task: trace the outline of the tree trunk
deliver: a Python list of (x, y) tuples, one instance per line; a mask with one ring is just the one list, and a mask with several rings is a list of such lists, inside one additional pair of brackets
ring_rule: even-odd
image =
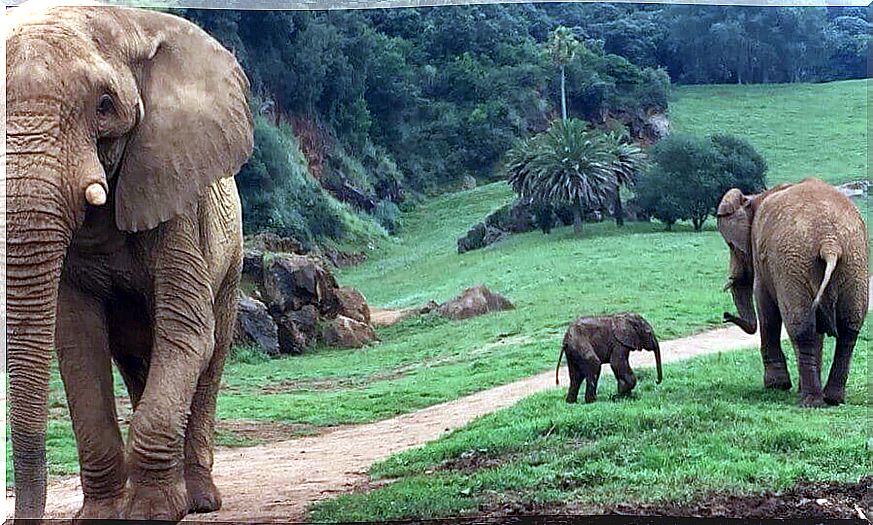
[(622, 227), (624, 224), (624, 220), (623, 207), (620, 194), (620, 188), (616, 187), (614, 204), (613, 207), (613, 213), (615, 220), (615, 222), (618, 227)]
[(565, 66), (561, 64), (561, 97), (562, 117), (562, 121), (566, 122), (568, 117), (567, 114), (566, 101), (565, 78)]
[(583, 224), (581, 208), (578, 205), (573, 207), (574, 231), (575, 235), (581, 237), (583, 232)]

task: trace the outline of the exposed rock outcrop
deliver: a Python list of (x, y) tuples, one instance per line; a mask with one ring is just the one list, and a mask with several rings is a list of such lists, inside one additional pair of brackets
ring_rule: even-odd
[[(241, 298), (238, 314), (238, 343), (256, 346), (269, 355), (303, 353), (321, 338), (326, 344), (351, 348), (358, 348), (376, 338), (370, 320), (370, 310), (364, 296), (354, 288), (338, 286), (334, 277), (323, 260), (317, 256), (267, 252), (249, 248), (244, 258), (243, 273), (244, 287), (251, 293)], [(332, 322), (339, 317), (352, 320), (355, 324)], [(322, 330), (321, 326), (333, 326), (333, 330)]]
[(370, 310), (365, 298), (361, 292), (354, 288), (350, 287), (341, 287), (336, 289), (335, 293), (338, 301), (338, 311), (339, 315), (347, 317), (363, 323), (369, 324), (371, 320)]
[(326, 323), (322, 335), (325, 344), (332, 346), (343, 348), (360, 348), (377, 339), (375, 332), (370, 324), (366, 323), (344, 316), (340, 315)]
[(493, 312), (514, 309), (514, 305), (507, 299), (501, 295), (493, 292), (483, 285), (478, 285), (465, 290), (457, 297), (440, 305), (437, 309), (438, 314), (449, 319), (458, 320), (466, 319)]
[(235, 339), (236, 344), (259, 348), (263, 352), (271, 356), (278, 355), (280, 351), (277, 327), (266, 306), (260, 301), (241, 294), (239, 301)]

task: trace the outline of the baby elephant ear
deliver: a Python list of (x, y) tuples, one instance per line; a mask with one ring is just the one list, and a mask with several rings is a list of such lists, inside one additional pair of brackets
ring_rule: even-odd
[(253, 146), (253, 119), (248, 105), (249, 83), (236, 59), (214, 39), (195, 25), (178, 17), (153, 11), (121, 8), (120, 14), (139, 31), (130, 66), (140, 73), (139, 86), (143, 112), (142, 119), (132, 133), (119, 172), (116, 193), (116, 223), (119, 229), (132, 232), (150, 229), (192, 208), (205, 189), (216, 179), (234, 176), (251, 155)]
[(641, 339), (638, 326), (630, 316), (621, 316), (613, 321), (613, 335), (619, 343), (631, 350), (638, 350), (642, 348)]

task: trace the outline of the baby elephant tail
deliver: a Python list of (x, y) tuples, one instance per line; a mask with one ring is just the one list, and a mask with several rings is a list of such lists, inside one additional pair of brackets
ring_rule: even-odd
[(556, 381), (556, 385), (559, 385), (559, 372), (561, 365), (562, 360), (566, 345), (562, 344), (556, 368), (556, 372), (555, 377)]

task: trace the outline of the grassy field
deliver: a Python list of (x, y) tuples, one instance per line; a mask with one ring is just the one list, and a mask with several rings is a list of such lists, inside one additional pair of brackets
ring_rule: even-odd
[(807, 176), (816, 176), (834, 184), (867, 178), (867, 100), (867, 79), (823, 84), (812, 84), (687, 86), (676, 88), (669, 112), (672, 130), (697, 134), (730, 133), (746, 138), (759, 150), (768, 162), (770, 183), (797, 181)]
[[(688, 226), (678, 224), (674, 233), (664, 233), (660, 224), (629, 224), (621, 230), (610, 223), (586, 224), (584, 238), (574, 238), (571, 228), (561, 228), (546, 236), (539, 232), (514, 236), (492, 247), (462, 255), (456, 253), (455, 240), (473, 224), (512, 198), (506, 184), (493, 184), (431, 200), (404, 216), (402, 235), (380, 242), (364, 265), (338, 273), (340, 283), (360, 288), (373, 306), (402, 307), (449, 299), (471, 285), (483, 283), (513, 300), (517, 309), (457, 323), (426, 315), (377, 332), (382, 342), (358, 351), (319, 348), (303, 356), (270, 360), (242, 351), (227, 367), (217, 409), (220, 420), (251, 420), (289, 425), (289, 435), (331, 425), (372, 421), (423, 408), (554, 367), (560, 338), (569, 322), (578, 315), (635, 309), (647, 317), (664, 340), (721, 325), (721, 312), (731, 307), (729, 295), (720, 291), (726, 275), (727, 250), (710, 221), (703, 233), (693, 233)], [(76, 453), (60, 381), (53, 375), (48, 450), (51, 474), (69, 474), (77, 472)], [(701, 126), (718, 122), (737, 102), (710, 104), (703, 103), (705, 90), (726, 90), (741, 98), (741, 88), (678, 89), (680, 98), (673, 105), (677, 129), (690, 129), (692, 119)], [(776, 172), (774, 159), (782, 158), (801, 165), (818, 165), (817, 155), (829, 149), (806, 147), (789, 153), (756, 140), (776, 134), (781, 127), (775, 113), (759, 121), (772, 127), (751, 137)], [(861, 93), (863, 84), (851, 83), (796, 88), (802, 93), (809, 89)], [(229, 446), (254, 443), (233, 433), (221, 432), (218, 443)], [(827, 117), (842, 124), (846, 112), (835, 107)], [(848, 174), (852, 170), (846, 156), (836, 156), (838, 160)], [(866, 127), (861, 127), (860, 151), (866, 151)], [(7, 475), (12, 467), (7, 445)], [(697, 119), (682, 117), (697, 112)], [(766, 104), (759, 111), (772, 111)]]
[[(873, 449), (869, 439), (868, 341), (866, 332), (857, 347), (845, 406), (814, 411), (797, 408), (797, 392), (764, 391), (759, 353), (752, 349), (698, 358), (665, 366), (665, 382), (655, 386), (649, 370), (635, 391), (635, 398), (612, 401), (604, 399), (590, 405), (567, 405), (563, 399), (564, 388), (536, 394), (507, 409), (481, 418), (426, 447), (405, 451), (373, 467), (372, 477), (393, 482), (373, 492), (344, 496), (315, 505), (308, 517), (313, 521), (377, 521), (406, 518), (421, 519), (454, 516), (498, 509), (509, 503), (537, 504), (554, 509), (568, 503), (578, 512), (595, 512), (607, 505), (619, 503), (682, 502), (713, 492), (744, 493), (766, 489), (781, 490), (800, 480), (854, 481), (873, 470)], [(614, 388), (614, 380), (608, 373), (600, 378), (603, 387)]]

